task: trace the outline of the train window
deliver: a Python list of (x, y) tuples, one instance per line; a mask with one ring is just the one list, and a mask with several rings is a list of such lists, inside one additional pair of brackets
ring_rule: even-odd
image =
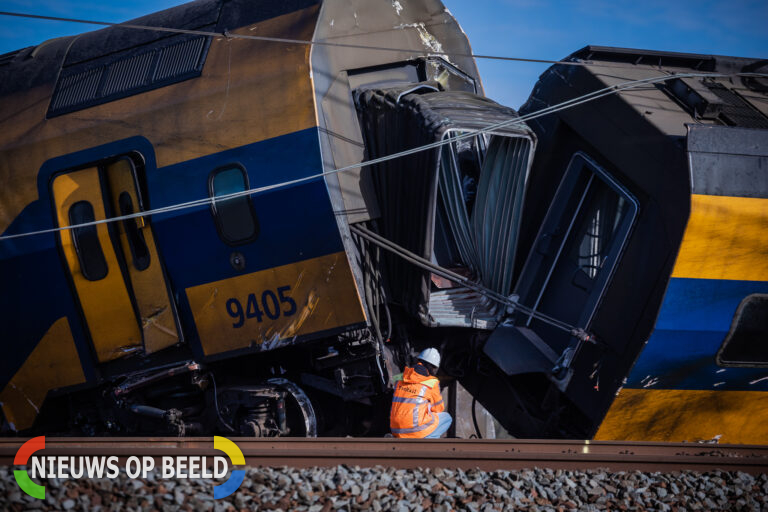
[(723, 343), (717, 355), (717, 364), (724, 366), (768, 366), (768, 294), (751, 294), (742, 300), (734, 316), (730, 330)]
[[(143, 233), (139, 228), (137, 223), (137, 219), (126, 219), (122, 221), (127, 238), (133, 260), (134, 267), (139, 271), (143, 271), (149, 267), (150, 259), (149, 251)], [(133, 203), (130, 194), (124, 191), (120, 195), (118, 199), (121, 216), (130, 215), (134, 213)]]
[(258, 234), (258, 222), (252, 207), (250, 197), (244, 196), (222, 200), (217, 200), (218, 197), (248, 190), (248, 180), (244, 169), (239, 166), (228, 166), (212, 171), (209, 181), (209, 188), (210, 196), (215, 199), (212, 204), (212, 213), (220, 236), (225, 243), (232, 245), (237, 245), (249, 242), (255, 239)]
[[(108, 267), (98, 238), (97, 225), (74, 228), (71, 230), (73, 242), (83, 276), (90, 281), (97, 281), (103, 279), (108, 274)], [(95, 220), (93, 205), (87, 201), (78, 201), (69, 208), (69, 219), (70, 225), (74, 225), (91, 222)]]
[(628, 202), (602, 182), (598, 182), (593, 187), (592, 193), (588, 200), (577, 225), (570, 253), (570, 257), (582, 273), (590, 279), (595, 279), (605, 262), (622, 220), (628, 209)]

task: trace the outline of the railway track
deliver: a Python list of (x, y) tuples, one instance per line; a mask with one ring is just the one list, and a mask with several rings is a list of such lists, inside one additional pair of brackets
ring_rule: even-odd
[[(537, 440), (468, 440), (462, 439), (416, 440), (329, 438), (312, 439), (298, 438), (269, 439), (231, 438), (242, 449), (247, 466), (288, 466), (293, 467), (332, 466), (343, 464), (367, 467), (378, 465), (401, 468), (438, 467), (491, 470), (504, 469), (545, 468), (578, 470), (604, 468), (613, 471), (674, 471), (685, 470), (708, 471), (713, 470), (742, 471), (754, 474), (768, 473), (768, 446), (677, 443)], [(47, 438), (45, 450), (35, 455), (110, 456), (152, 456), (203, 455), (211, 457), (223, 454), (213, 448), (212, 438)], [(0, 442), (0, 465), (12, 465), (16, 452), (26, 439), (4, 437)]]

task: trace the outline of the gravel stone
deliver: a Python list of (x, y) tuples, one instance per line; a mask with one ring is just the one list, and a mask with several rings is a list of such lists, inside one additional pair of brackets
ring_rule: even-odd
[(244, 510), (289, 510), (318, 512), (347, 511), (445, 512), (456, 510), (479, 512), (510, 510), (567, 512), (574, 511), (638, 511), (685, 512), (719, 510), (768, 510), (768, 474), (753, 475), (737, 472), (714, 471), (707, 473), (684, 471), (677, 473), (609, 472), (601, 470), (573, 471), (542, 469), (506, 471), (455, 470), (446, 468), (409, 470), (379, 467), (363, 468), (343, 465), (329, 468), (253, 468), (248, 470), (242, 488), (223, 500), (213, 500), (213, 486), (218, 483), (210, 479), (167, 480), (158, 473), (149, 473), (145, 479), (128, 479), (123, 473), (116, 479), (39, 479), (39, 483), (46, 486), (46, 500), (37, 500), (19, 491), (10, 468), (0, 466), (0, 510), (127, 512), (179, 512), (188, 510), (219, 512), (236, 512)]

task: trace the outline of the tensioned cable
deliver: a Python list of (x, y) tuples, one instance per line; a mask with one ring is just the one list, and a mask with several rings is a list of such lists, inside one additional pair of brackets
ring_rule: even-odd
[(0, 15), (16, 17), (77, 23), (111, 27), (114, 26), (131, 29), (204, 36), (254, 40), (289, 44), (323, 46), (376, 51), (399, 52), (430, 56), (440, 56), (467, 57), (479, 59), (570, 65), (580, 66), (585, 65), (604, 67), (616, 67), (616, 64), (592, 63), (587, 63), (580, 61), (562, 61), (542, 59), (486, 55), (469, 53), (463, 53), (436, 51), (425, 52), (424, 50), (363, 45), (322, 40), (309, 40), (240, 34), (234, 34), (228, 31), (221, 32), (140, 25), (127, 23), (109, 22), (12, 12), (0, 11)]
[(132, 219), (208, 205), (219, 202), (307, 182), (315, 179), (380, 163), (438, 147), (482, 134), (489, 133), (523, 123), (529, 120), (570, 108), (613, 94), (629, 89), (664, 81), (672, 78), (723, 77), (743, 76), (768, 78), (768, 73), (730, 73), (726, 74), (708, 73), (682, 73), (680, 74), (669, 74), (643, 79), (624, 82), (607, 87), (538, 111), (449, 138), (393, 154), (291, 180), (220, 196), (209, 197), (131, 214), (72, 225), (16, 234), (0, 236), (0, 241), (67, 230)]
[(503, 305), (511, 307), (572, 335), (584, 341), (594, 341), (584, 329), (573, 326), (565, 322), (540, 312), (522, 304), (477, 282), (434, 263), (400, 246), (380, 235), (361, 226), (353, 225), (349, 227), (353, 233), (423, 269), (431, 272), (455, 283), (475, 291)]

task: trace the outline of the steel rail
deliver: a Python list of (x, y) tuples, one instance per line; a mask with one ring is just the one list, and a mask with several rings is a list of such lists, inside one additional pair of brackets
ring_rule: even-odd
[[(273, 439), (231, 438), (242, 450), (248, 467), (287, 466), (293, 467), (332, 466), (342, 464), (369, 467), (377, 465), (401, 468), (434, 467), (492, 470), (504, 469), (511, 470), (542, 468), (577, 470), (604, 468), (614, 471), (658, 471), (671, 472), (683, 470), (708, 471), (715, 470), (742, 471), (754, 474), (768, 473), (768, 446), (683, 443), (535, 440), (483, 440), (443, 439), (437, 440), (374, 438), (285, 438)], [(212, 438), (48, 438), (45, 450), (35, 453), (44, 456), (116, 456), (122, 459), (132, 456), (223, 456), (222, 452), (214, 450)], [(16, 452), (26, 439), (18, 438), (0, 438), (0, 465), (12, 465)]]

